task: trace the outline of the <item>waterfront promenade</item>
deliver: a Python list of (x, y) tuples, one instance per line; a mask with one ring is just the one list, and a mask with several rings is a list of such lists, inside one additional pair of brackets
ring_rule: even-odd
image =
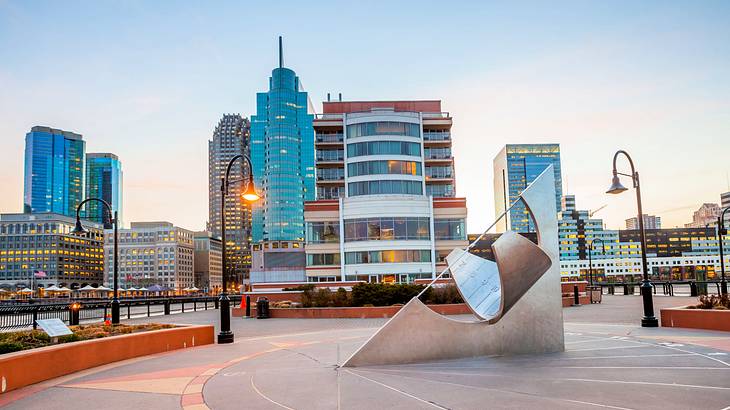
[[(493, 357), (410, 365), (343, 369), (337, 367), (383, 323), (384, 319), (282, 319), (260, 320), (235, 318), (232, 325), (237, 339), (233, 345), (210, 345), (120, 362), (57, 379), (0, 396), (0, 403), (11, 409), (76, 409), (92, 403), (102, 403), (106, 409), (139, 408), (172, 409), (309, 409), (442, 408), (457, 409), (501, 408), (525, 408), (722, 409), (730, 405), (730, 340), (729, 333), (665, 328), (651, 329), (637, 326), (642, 304), (638, 296), (604, 296), (604, 303), (564, 309), (566, 344), (565, 353), (536, 356)], [(216, 323), (218, 310), (131, 320), (179, 323)], [(655, 297), (656, 308), (692, 304), (695, 298), (680, 297)], [(416, 348), (428, 340), (403, 340)]]

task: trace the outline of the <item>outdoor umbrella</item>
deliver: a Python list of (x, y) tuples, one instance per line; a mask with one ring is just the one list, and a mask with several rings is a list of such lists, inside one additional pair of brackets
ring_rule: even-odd
[(19, 293), (23, 293), (25, 294), (32, 293), (34, 292), (30, 289), (28, 288), (24, 288), (20, 290)]
[(48, 286), (50, 287), (45, 288), (45, 291), (50, 292), (57, 292), (61, 289), (55, 285)]
[(83, 287), (78, 290), (82, 292), (92, 291), (96, 291), (97, 289), (89, 285), (87, 285)]

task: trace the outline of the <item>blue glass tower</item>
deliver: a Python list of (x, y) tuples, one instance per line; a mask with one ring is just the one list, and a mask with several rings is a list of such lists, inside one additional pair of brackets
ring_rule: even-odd
[[(93, 197), (102, 199), (110, 204), (113, 211), (118, 212), (119, 220), (121, 224), (123, 220), (122, 213), (122, 170), (121, 163), (116, 155), (109, 153), (89, 153), (86, 157), (86, 197), (89, 198)], [(86, 214), (86, 218), (109, 227), (111, 223), (108, 213), (98, 201), (91, 201), (85, 206)]]
[(255, 183), (262, 196), (261, 200), (253, 204), (252, 237), (255, 242), (272, 240), (301, 241), (305, 238), (304, 217), (304, 202), (315, 199), (313, 114), (307, 93), (303, 91), (299, 79), (293, 70), (283, 67), (282, 45), (279, 37), (279, 67), (273, 70), (269, 82), (269, 92), (257, 93), (257, 113), (251, 117), (251, 128), (250, 149)]
[(24, 193), (24, 213), (40, 213), (51, 212), (75, 217), (76, 206), (81, 202), (83, 194), (84, 176), (85, 144), (81, 135), (71, 132), (40, 126), (35, 126), (26, 135)]
[[(513, 203), (517, 200), (521, 192), (550, 165), (553, 165), (556, 193), (556, 209), (561, 209), (562, 185), (559, 144), (507, 144), (494, 160), (494, 181), (495, 215), (499, 216)], [(535, 230), (534, 223), (523, 203), (519, 202), (511, 210), (508, 218), (504, 218), (505, 223), (500, 223), (496, 225), (500, 231), (511, 230), (518, 232), (530, 232)]]

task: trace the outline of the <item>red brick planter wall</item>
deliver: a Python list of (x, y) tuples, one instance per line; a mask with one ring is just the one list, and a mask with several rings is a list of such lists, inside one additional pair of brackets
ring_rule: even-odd
[[(270, 309), (270, 316), (273, 318), (318, 318), (322, 319), (327, 318), (386, 318), (391, 317), (400, 310), (401, 306), (386, 306), (382, 307), (359, 307), (305, 308), (274, 308)], [(428, 307), (438, 313), (446, 315), (468, 314), (472, 313), (465, 304), (446, 304), (442, 305), (428, 305)], [(233, 308), (233, 316), (242, 317), (244, 313), (243, 309)], [(257, 312), (252, 302), (251, 316), (255, 317)]]
[(666, 309), (661, 309), (661, 325), (664, 327), (676, 327), (726, 331), (730, 331), (730, 310), (687, 309), (683, 308), (670, 308)]
[(0, 355), (0, 385), (4, 386), (2, 393), (54, 378), (94, 367), (122, 360), (189, 347), (214, 343), (214, 327), (210, 325), (201, 325), (158, 330), (68, 343)]

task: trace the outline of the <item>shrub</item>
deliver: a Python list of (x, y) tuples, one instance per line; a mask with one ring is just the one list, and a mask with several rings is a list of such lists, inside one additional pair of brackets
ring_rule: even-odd
[(372, 283), (358, 283), (352, 287), (352, 306), (363, 306), (367, 304), (375, 306), (389, 306), (395, 304), (402, 304), (406, 303), (424, 289), (424, 285), (408, 284), (394, 284)]
[(701, 295), (699, 298), (699, 303), (692, 307), (699, 309), (708, 309), (725, 310), (730, 309), (730, 297), (727, 295), (717, 296), (719, 295)]
[(455, 285), (449, 283), (449, 285), (434, 287), (430, 289), (424, 295), (424, 302), (428, 304), (451, 304), (464, 303), (460, 293)]
[(332, 302), (335, 307), (345, 307), (350, 306), (350, 298), (348, 292), (344, 288), (340, 287), (332, 296)]

